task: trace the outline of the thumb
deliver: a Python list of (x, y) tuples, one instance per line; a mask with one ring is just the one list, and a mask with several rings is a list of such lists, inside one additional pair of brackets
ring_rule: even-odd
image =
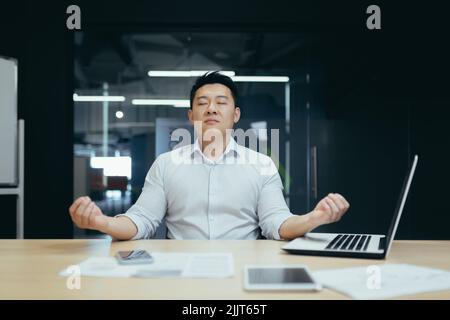
[(327, 209), (327, 205), (325, 199), (321, 199), (317, 204), (315, 208), (315, 210), (326, 211)]

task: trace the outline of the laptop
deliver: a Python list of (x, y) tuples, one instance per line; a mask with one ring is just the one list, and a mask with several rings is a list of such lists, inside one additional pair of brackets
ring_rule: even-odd
[(293, 240), (282, 246), (282, 249), (293, 254), (324, 256), (376, 259), (385, 259), (388, 255), (402, 214), (418, 161), (418, 156), (415, 155), (410, 169), (405, 179), (396, 208), (395, 209), (391, 224), (386, 234), (360, 234), (338, 233), (308, 233), (304, 236)]

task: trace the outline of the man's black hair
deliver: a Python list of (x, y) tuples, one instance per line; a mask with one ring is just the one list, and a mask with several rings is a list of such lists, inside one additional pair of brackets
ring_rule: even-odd
[(190, 95), (190, 108), (192, 109), (193, 105), (193, 101), (197, 90), (201, 87), (208, 84), (221, 84), (225, 86), (230, 90), (236, 107), (238, 94), (236, 86), (232, 79), (229, 77), (220, 73), (220, 71), (214, 71), (212, 72), (208, 72), (201, 76), (197, 78), (197, 79), (191, 90)]

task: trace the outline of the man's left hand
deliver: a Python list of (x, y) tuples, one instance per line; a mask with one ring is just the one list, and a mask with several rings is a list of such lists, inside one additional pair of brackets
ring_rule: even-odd
[(330, 193), (318, 203), (314, 210), (311, 213), (312, 218), (316, 221), (318, 225), (327, 224), (339, 221), (344, 214), (349, 209), (350, 205), (345, 198), (341, 195), (337, 193)]

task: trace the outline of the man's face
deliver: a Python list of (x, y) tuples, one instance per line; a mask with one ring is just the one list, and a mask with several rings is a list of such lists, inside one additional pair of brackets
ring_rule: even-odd
[(209, 129), (218, 129), (222, 134), (226, 134), (226, 129), (232, 129), (235, 123), (239, 122), (240, 115), (240, 111), (239, 107), (235, 107), (235, 102), (229, 88), (221, 84), (208, 84), (201, 87), (197, 90), (192, 103), (192, 110), (188, 111), (189, 120), (193, 123), (197, 121), (201, 122), (203, 135)]

